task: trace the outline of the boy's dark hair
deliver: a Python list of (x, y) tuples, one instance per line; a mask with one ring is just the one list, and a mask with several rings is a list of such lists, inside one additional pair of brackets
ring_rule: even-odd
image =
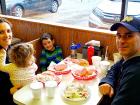
[(9, 27), (12, 27), (11, 21), (10, 23), (7, 19), (0, 17), (0, 23), (6, 22), (7, 23), (11, 26)]
[(45, 33), (40, 37), (41, 41), (44, 39), (49, 39), (53, 40), (53, 37), (51, 33)]

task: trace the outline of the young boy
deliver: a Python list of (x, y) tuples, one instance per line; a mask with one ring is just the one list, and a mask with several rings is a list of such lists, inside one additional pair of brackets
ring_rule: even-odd
[(43, 47), (43, 49), (40, 56), (40, 67), (42, 72), (47, 70), (47, 68), (52, 61), (56, 63), (58, 63), (63, 60), (63, 58), (62, 49), (58, 46), (54, 45), (55, 42), (51, 34), (49, 33), (44, 33), (41, 37), (41, 43)]

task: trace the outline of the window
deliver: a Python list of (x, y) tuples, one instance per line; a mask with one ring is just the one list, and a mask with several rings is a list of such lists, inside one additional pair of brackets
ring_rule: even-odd
[[(94, 9), (93, 10), (89, 17), (89, 26), (99, 28), (109, 29), (112, 24), (116, 22), (118, 22), (122, 19), (121, 15), (121, 11), (122, 1), (127, 4), (127, 0), (126, 1), (124, 0), (104, 0)], [(122, 14), (123, 16), (127, 15), (131, 16), (135, 16), (140, 17), (140, 10), (139, 12), (140, 4), (140, 0), (128, 0), (128, 9), (126, 4), (127, 13), (126, 14)], [(124, 8), (123, 6), (122, 8)]]
[[(113, 23), (120, 21), (121, 13), (121, 9), (122, 1), (126, 1), (124, 0), (5, 0), (6, 6), (6, 11), (7, 15), (11, 15), (23, 18), (37, 19), (42, 21), (46, 21), (60, 23), (73, 25), (85, 27), (91, 27), (108, 29)], [(129, 5), (132, 5), (136, 8), (134, 9), (130, 6), (128, 6), (128, 15), (136, 15), (140, 14), (140, 13), (134, 11), (138, 9), (139, 5), (138, 5), (140, 0), (129, 0)], [(131, 14), (130, 12), (131, 10)]]
[(2, 13), (1, 10), (1, 4), (0, 7), (0, 13)]
[(140, 0), (132, 0), (128, 2), (128, 6), (127, 13), (128, 15), (132, 15), (138, 17), (140, 17), (140, 10), (139, 12), (140, 8)]

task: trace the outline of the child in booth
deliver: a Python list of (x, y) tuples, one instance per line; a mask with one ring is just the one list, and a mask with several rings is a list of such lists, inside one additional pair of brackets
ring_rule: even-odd
[(35, 63), (35, 59), (33, 55), (34, 54), (34, 50), (32, 45), (27, 43), (20, 43), (22, 44), (18, 44), (11, 47), (11, 48), (8, 52), (8, 56), (11, 63), (7, 64), (5, 64), (6, 57), (6, 53), (5, 49), (1, 49), (0, 52), (0, 70), (4, 71), (5, 72), (9, 73), (10, 79), (14, 87), (11, 88), (10, 91), (12, 94), (18, 89), (27, 84), (31, 83), (35, 78), (35, 73), (37, 69), (37, 65)]
[(60, 46), (57, 46), (54, 44), (55, 42), (53, 38), (52, 34), (48, 33), (44, 33), (41, 37), (41, 41), (43, 48), (43, 49), (40, 55), (40, 67), (42, 72), (47, 70), (47, 68), (50, 64), (52, 61), (56, 63), (58, 63), (63, 60), (62, 48), (61, 50)]

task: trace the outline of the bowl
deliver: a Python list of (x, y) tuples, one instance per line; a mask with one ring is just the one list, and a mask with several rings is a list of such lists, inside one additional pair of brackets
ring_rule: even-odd
[(63, 90), (61, 94), (62, 99), (65, 103), (73, 105), (81, 105), (86, 103), (90, 97), (90, 92), (88, 87), (84, 85), (80, 84), (71, 84), (67, 86), (63, 89)]

